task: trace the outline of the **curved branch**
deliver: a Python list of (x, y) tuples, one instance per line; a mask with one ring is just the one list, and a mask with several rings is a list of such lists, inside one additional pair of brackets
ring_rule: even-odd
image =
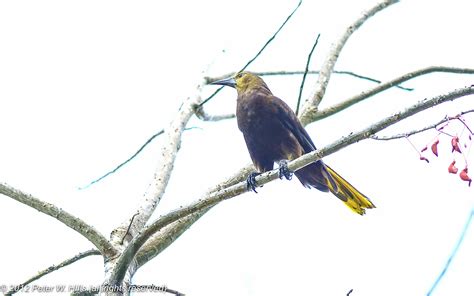
[[(144, 228), (142, 232), (133, 239), (121, 255), (117, 262), (116, 268), (112, 271), (111, 284), (118, 284), (124, 277), (129, 265), (135, 257), (138, 251), (147, 241), (151, 237), (156, 233), (172, 223), (187, 216), (203, 211), (223, 201), (241, 194), (247, 191), (247, 183), (243, 181), (234, 185), (220, 189), (204, 196), (196, 202), (165, 214), (156, 220), (150, 225)], [(288, 163), (288, 169), (295, 171), (313, 162), (361, 140), (366, 139), (378, 132), (404, 119), (429, 108), (445, 102), (454, 100), (464, 96), (474, 94), (474, 86), (470, 86), (450, 92), (450, 93), (421, 101), (403, 111), (394, 114), (360, 131), (353, 133), (334, 142), (319, 150), (304, 155)], [(278, 169), (261, 174), (256, 177), (256, 184), (260, 186), (278, 178)]]
[(462, 74), (474, 74), (474, 69), (450, 67), (438, 66), (429, 67), (410, 72), (403, 75), (385, 83), (379, 85), (371, 89), (372, 90), (365, 91), (346, 100), (322, 110), (316, 112), (308, 118), (305, 119), (310, 121), (307, 123), (325, 118), (343, 110), (351, 106), (375, 95), (390, 88), (400, 84), (401, 83), (407, 81), (416, 77), (435, 72), (453, 73)]
[(6, 296), (12, 295), (20, 291), (25, 286), (43, 277), (52, 272), (60, 269), (78, 261), (89, 256), (102, 254), (96, 249), (92, 249), (87, 251), (82, 252), (72, 257), (67, 259), (56, 265), (53, 265), (39, 272), (34, 276), (22, 283), (11, 288), (9, 291), (5, 292)]
[(99, 250), (101, 254), (108, 258), (115, 256), (118, 252), (105, 237), (97, 231), (94, 227), (89, 225), (81, 219), (74, 216), (62, 209), (57, 207), (54, 205), (40, 200), (30, 195), (12, 187), (4, 183), (0, 183), (0, 193), (37, 210), (58, 220), (70, 228), (76, 231), (91, 242)]
[(399, 1), (397, 0), (385, 0), (376, 4), (375, 6), (368, 10), (363, 12), (361, 16), (347, 28), (337, 42), (333, 43), (321, 69), (321, 72), (318, 78), (313, 96), (306, 101), (304, 105), (301, 117), (303, 123), (308, 123), (309, 121), (307, 117), (315, 113), (324, 95), (336, 62), (343, 48), (350, 36), (370, 18), (378, 12), (391, 5)]

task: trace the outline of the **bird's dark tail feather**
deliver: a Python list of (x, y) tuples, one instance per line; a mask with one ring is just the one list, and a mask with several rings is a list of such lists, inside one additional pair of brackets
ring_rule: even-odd
[(331, 168), (323, 163), (322, 161), (318, 161), (307, 166), (295, 172), (295, 174), (305, 187), (313, 187), (319, 190), (326, 192), (330, 191), (341, 200), (353, 211), (361, 215), (365, 214), (365, 209), (375, 208), (375, 205), (371, 202), (369, 198), (364, 195), (338, 174)]

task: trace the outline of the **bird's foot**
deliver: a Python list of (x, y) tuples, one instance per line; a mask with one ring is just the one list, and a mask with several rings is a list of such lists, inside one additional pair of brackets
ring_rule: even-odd
[(284, 176), (287, 180), (291, 180), (293, 175), (293, 171), (291, 171), (288, 167), (288, 161), (286, 160), (281, 160), (278, 162), (279, 168), (279, 178), (282, 179), (283, 179)]
[(253, 173), (250, 173), (246, 180), (247, 184), (247, 190), (250, 191), (252, 190), (253, 191), (256, 193), (259, 193), (256, 190), (257, 185), (256, 182), (255, 177), (261, 174), (256, 172), (255, 172), (251, 172)]

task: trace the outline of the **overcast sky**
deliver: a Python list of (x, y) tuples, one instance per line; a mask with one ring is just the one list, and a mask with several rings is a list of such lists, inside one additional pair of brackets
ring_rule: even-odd
[[(108, 237), (111, 230), (131, 216), (154, 173), (162, 140), (156, 139), (137, 158), (115, 174), (85, 190), (77, 190), (128, 158), (153, 134), (168, 125), (184, 98), (194, 94), (203, 75), (217, 76), (238, 70), (256, 53), (296, 5), (298, 1), (203, 1), (0, 1), (0, 180), (59, 206), (91, 224)], [(414, 148), (405, 139), (385, 142), (365, 140), (325, 158), (326, 162), (365, 194), (378, 206), (362, 217), (353, 213), (332, 195), (305, 189), (297, 180), (273, 182), (260, 189), (258, 195), (249, 192), (215, 207), (164, 252), (137, 272), (133, 283), (162, 285), (192, 295), (345, 295), (353, 288), (351, 296), (384, 295), (427, 295), (456, 244), (473, 205), (473, 187), (446, 172), (454, 158), (460, 169), (473, 164), (473, 155), (468, 153), (467, 130), (454, 121), (446, 128), (467, 144), (465, 157), (451, 153), (450, 137), (440, 135), (439, 158), (425, 152), (431, 163), (420, 161)], [(474, 68), (472, 34), (474, 5), (469, 1), (419, 1), (400, 2), (372, 17), (350, 38), (335, 67), (386, 81), (408, 72), (432, 65)], [(0, 199), (0, 286), (18, 284), (43, 269), (94, 246), (90, 242), (62, 224), (3, 195)], [(235, 120), (207, 123), (194, 118), (188, 125), (197, 128), (186, 131), (169, 186), (155, 216), (198, 199), (208, 189), (251, 161)], [(305, 1), (278, 37), (250, 67), (251, 71), (303, 70), (308, 53), (318, 33), (322, 34), (310, 67), (318, 70), (331, 44), (362, 11), (372, 6), (375, 1)], [(474, 76), (454, 74), (430, 74), (403, 84), (414, 89), (412, 93), (394, 88), (332, 117), (307, 126), (309, 133), (319, 148), (421, 100), (472, 84)], [(473, 295), (472, 278), (474, 271), (474, 227), (470, 227), (455, 259), (433, 295)], [(103, 278), (103, 261), (95, 255), (36, 281), (36, 285), (99, 285)], [(472, 95), (428, 111), (380, 133), (390, 135), (426, 126), (474, 107)], [(376, 85), (372, 82), (334, 74), (321, 107), (329, 106)], [(273, 93), (295, 107), (301, 77), (265, 77)], [(210, 114), (234, 113), (236, 92), (227, 88), (205, 106)], [(418, 150), (432, 143), (438, 135), (434, 130), (409, 138)], [(307, 79), (304, 98), (311, 94), (316, 76)], [(474, 128), (474, 115), (467, 116), (466, 122)], [(204, 95), (210, 94), (217, 87), (205, 86)]]

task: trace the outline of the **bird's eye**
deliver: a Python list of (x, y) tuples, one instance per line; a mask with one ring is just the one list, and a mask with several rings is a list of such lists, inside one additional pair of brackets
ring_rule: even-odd
[(243, 75), (243, 73), (241, 72), (237, 74), (236, 77), (238, 79), (242, 77)]

